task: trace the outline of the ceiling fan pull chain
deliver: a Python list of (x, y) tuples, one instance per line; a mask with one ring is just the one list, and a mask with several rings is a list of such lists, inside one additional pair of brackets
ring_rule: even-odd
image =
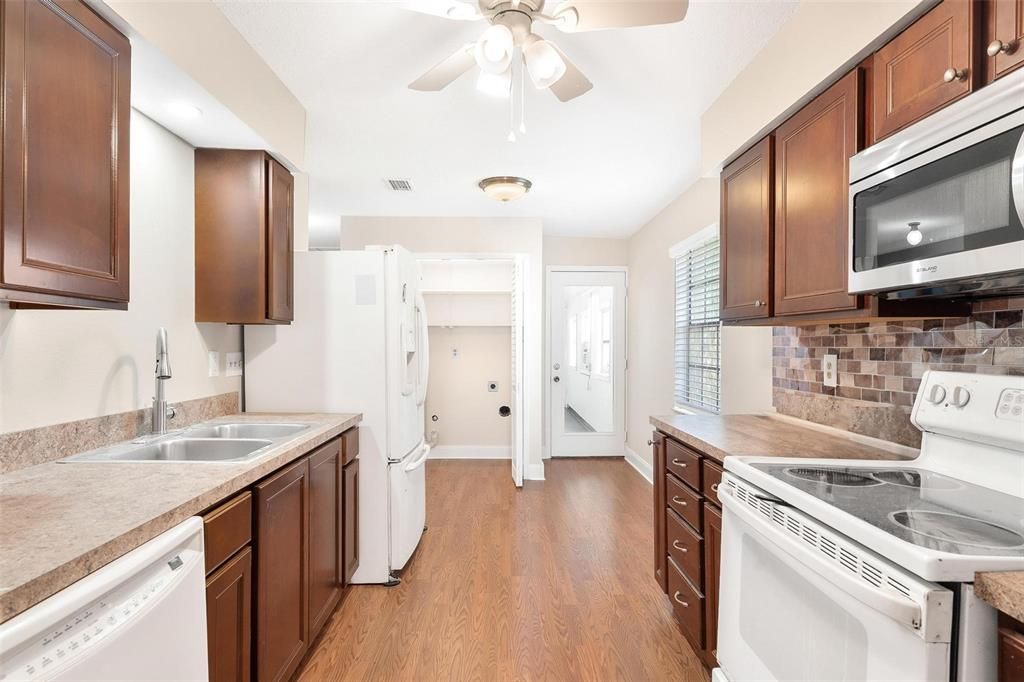
[(526, 135), (526, 126), (525, 122), (526, 114), (526, 99), (525, 94), (527, 90), (525, 78), (526, 76), (525, 59), (518, 59), (520, 79), (519, 77), (520, 87), (520, 121), (519, 130), (521, 134)]
[(515, 85), (516, 81), (515, 74), (515, 69), (516, 61), (513, 57), (512, 63), (509, 66), (509, 109), (508, 124), (509, 132), (507, 138), (509, 142), (516, 142), (515, 125), (515, 112), (516, 108), (515, 103)]

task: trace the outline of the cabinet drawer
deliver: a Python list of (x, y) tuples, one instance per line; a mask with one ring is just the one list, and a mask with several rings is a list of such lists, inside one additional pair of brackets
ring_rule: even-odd
[(666, 469), (697, 490), (701, 490), (700, 463), (700, 457), (697, 453), (670, 439), (666, 439)]
[(250, 543), (252, 535), (252, 496), (250, 492), (245, 492), (204, 515), (205, 568), (207, 575), (241, 549)]
[(672, 602), (673, 609), (680, 626), (684, 633), (698, 651), (704, 648), (704, 598), (687, 580), (674, 561), (670, 559), (668, 563), (668, 570), (669, 596)]
[(718, 490), (723, 474), (723, 469), (714, 463), (706, 459), (703, 462), (703, 486), (702, 490), (705, 497), (709, 502), (721, 507), (721, 503), (718, 496)]
[(343, 466), (348, 464), (358, 456), (359, 452), (359, 429), (357, 427), (345, 431), (341, 436), (341, 444), (342, 460)]
[(703, 539), (692, 529), (673, 511), (665, 509), (667, 533), (667, 550), (668, 554), (682, 570), (694, 585), (703, 588)]
[(668, 508), (679, 514), (695, 530), (701, 528), (702, 497), (683, 484), (672, 474), (666, 474), (666, 498)]

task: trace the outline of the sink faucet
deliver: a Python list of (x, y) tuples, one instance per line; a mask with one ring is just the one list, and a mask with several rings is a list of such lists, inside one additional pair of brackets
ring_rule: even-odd
[(167, 420), (175, 417), (176, 413), (175, 408), (167, 403), (164, 396), (164, 382), (172, 377), (168, 351), (167, 330), (161, 326), (158, 331), (156, 339), (155, 393), (152, 408), (152, 430), (154, 435), (161, 435), (167, 432)]

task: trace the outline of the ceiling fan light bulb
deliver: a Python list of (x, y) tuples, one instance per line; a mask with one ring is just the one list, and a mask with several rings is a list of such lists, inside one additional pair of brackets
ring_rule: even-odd
[(507, 26), (496, 24), (487, 29), (476, 44), (474, 55), (477, 63), (481, 70), (489, 73), (498, 74), (507, 70), (511, 62), (514, 48), (514, 39), (511, 31)]
[(544, 40), (536, 40), (524, 48), (524, 58), (532, 81), (538, 89), (548, 88), (562, 78), (566, 72), (566, 64), (556, 49), (548, 42)]
[(511, 83), (511, 70), (509, 69), (504, 72), (496, 74), (481, 70), (478, 76), (476, 87), (479, 92), (488, 96), (498, 98), (508, 98), (510, 93)]

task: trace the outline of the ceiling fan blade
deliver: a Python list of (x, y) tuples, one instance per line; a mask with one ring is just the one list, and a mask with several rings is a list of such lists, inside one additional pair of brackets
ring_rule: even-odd
[(474, 67), (476, 63), (473, 53), (473, 44), (467, 44), (425, 73), (407, 86), (412, 90), (425, 91), (438, 91), (443, 89)]
[(472, 0), (399, 0), (392, 5), (404, 9), (449, 19), (464, 21), (474, 21), (482, 18), (478, 4)]
[(551, 22), (565, 32), (574, 32), (675, 23), (683, 20), (688, 10), (688, 0), (571, 0), (559, 6), (552, 16), (562, 21)]
[(566, 66), (566, 71), (563, 76), (548, 88), (563, 102), (567, 102), (587, 92), (593, 88), (592, 82), (567, 58), (562, 50), (552, 44), (553, 48), (558, 52)]

